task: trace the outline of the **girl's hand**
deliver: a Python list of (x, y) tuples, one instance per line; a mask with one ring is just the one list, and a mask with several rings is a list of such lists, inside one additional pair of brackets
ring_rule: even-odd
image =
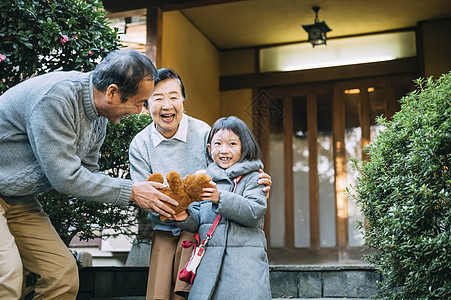
[(177, 215), (173, 215), (173, 219), (177, 221), (183, 221), (187, 219), (188, 215), (188, 213), (186, 211), (186, 210), (182, 212)]
[(219, 201), (219, 191), (217, 190), (216, 183), (215, 183), (212, 181), (210, 181), (211, 188), (204, 188), (203, 191), (205, 193), (201, 194), (202, 198), (202, 200), (206, 200), (211, 201), (215, 203), (218, 203)]

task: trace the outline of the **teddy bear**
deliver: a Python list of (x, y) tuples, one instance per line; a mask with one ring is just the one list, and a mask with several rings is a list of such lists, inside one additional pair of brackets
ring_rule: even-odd
[[(166, 195), (177, 201), (180, 205), (176, 206), (169, 204), (165, 204), (174, 210), (176, 215), (182, 212), (193, 202), (198, 202), (202, 200), (201, 194), (203, 193), (203, 188), (211, 187), (210, 186), (211, 177), (205, 173), (189, 174), (183, 179), (180, 176), (177, 171), (171, 171), (166, 176), (166, 180), (168, 184), (168, 187), (159, 190)], [(161, 173), (153, 173), (147, 179), (147, 181), (152, 181), (161, 183), (165, 183)], [(163, 216), (159, 216), (162, 221), (166, 220), (167, 218)]]

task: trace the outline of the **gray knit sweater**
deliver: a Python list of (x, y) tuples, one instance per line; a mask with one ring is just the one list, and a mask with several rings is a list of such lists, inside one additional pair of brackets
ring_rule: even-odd
[(99, 150), (105, 138), (107, 119), (98, 116), (93, 97), (93, 89), (90, 73), (73, 72), (54, 72), (29, 79), (11, 88), (0, 96), (0, 198), (11, 204), (23, 203), (37, 193), (46, 191), (53, 188), (62, 193), (84, 199), (125, 205), (129, 203), (132, 190), (132, 181), (110, 177), (98, 172)]
[[(156, 131), (154, 122), (152, 123), (139, 133), (132, 141), (129, 149), (130, 169), (131, 178), (135, 182), (141, 182), (146, 180), (151, 173), (160, 173), (164, 176), (171, 171), (177, 171), (183, 179), (187, 174), (192, 174), (207, 167), (207, 162), (205, 154), (206, 146), (206, 140), (210, 129), (209, 125), (200, 120), (184, 115), (188, 120), (186, 140), (185, 142), (174, 137), (169, 139), (164, 139), (155, 147), (154, 143), (151, 137), (152, 133)], [(178, 235), (180, 230), (172, 220), (161, 221), (157, 213), (150, 214), (154, 230), (172, 231), (174, 235)]]

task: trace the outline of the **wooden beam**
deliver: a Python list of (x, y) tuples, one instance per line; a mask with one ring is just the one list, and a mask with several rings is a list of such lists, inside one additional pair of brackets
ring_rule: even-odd
[(272, 72), (245, 74), (226, 76), (221, 76), (220, 81), (220, 91), (227, 90), (284, 85), (337, 80), (358, 79), (365, 77), (384, 76), (418, 72), (418, 61), (416, 57), (410, 57), (396, 60), (344, 66), (295, 71), (279, 72)]
[(103, 0), (104, 7), (107, 12), (114, 13), (132, 10), (147, 8), (159, 8), (163, 11), (176, 10), (197, 7), (219, 4), (221, 4), (239, 1), (244, 1), (242, 0), (130, 0), (126, 1), (120, 0)]
[(106, 13), (106, 17), (110, 19), (119, 18), (125, 18), (135, 16), (142, 16), (147, 14), (147, 9), (143, 8), (144, 9), (139, 9), (124, 11), (113, 13), (108, 12)]

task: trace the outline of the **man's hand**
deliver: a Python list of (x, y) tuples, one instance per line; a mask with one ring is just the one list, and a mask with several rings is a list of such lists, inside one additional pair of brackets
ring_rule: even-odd
[(157, 183), (156, 182), (146, 181), (147, 182), (134, 183), (132, 193), (130, 200), (142, 208), (159, 214), (168, 218), (171, 218), (175, 211), (167, 206), (164, 202), (177, 206), (178, 202), (157, 190), (158, 188), (162, 188), (167, 187), (163, 184)]
[(272, 185), (271, 176), (263, 171), (261, 168), (259, 171), (260, 172), (259, 177), (258, 184), (264, 184), (265, 186), (263, 189), (263, 190), (266, 194), (266, 198), (269, 198), (269, 193)]

